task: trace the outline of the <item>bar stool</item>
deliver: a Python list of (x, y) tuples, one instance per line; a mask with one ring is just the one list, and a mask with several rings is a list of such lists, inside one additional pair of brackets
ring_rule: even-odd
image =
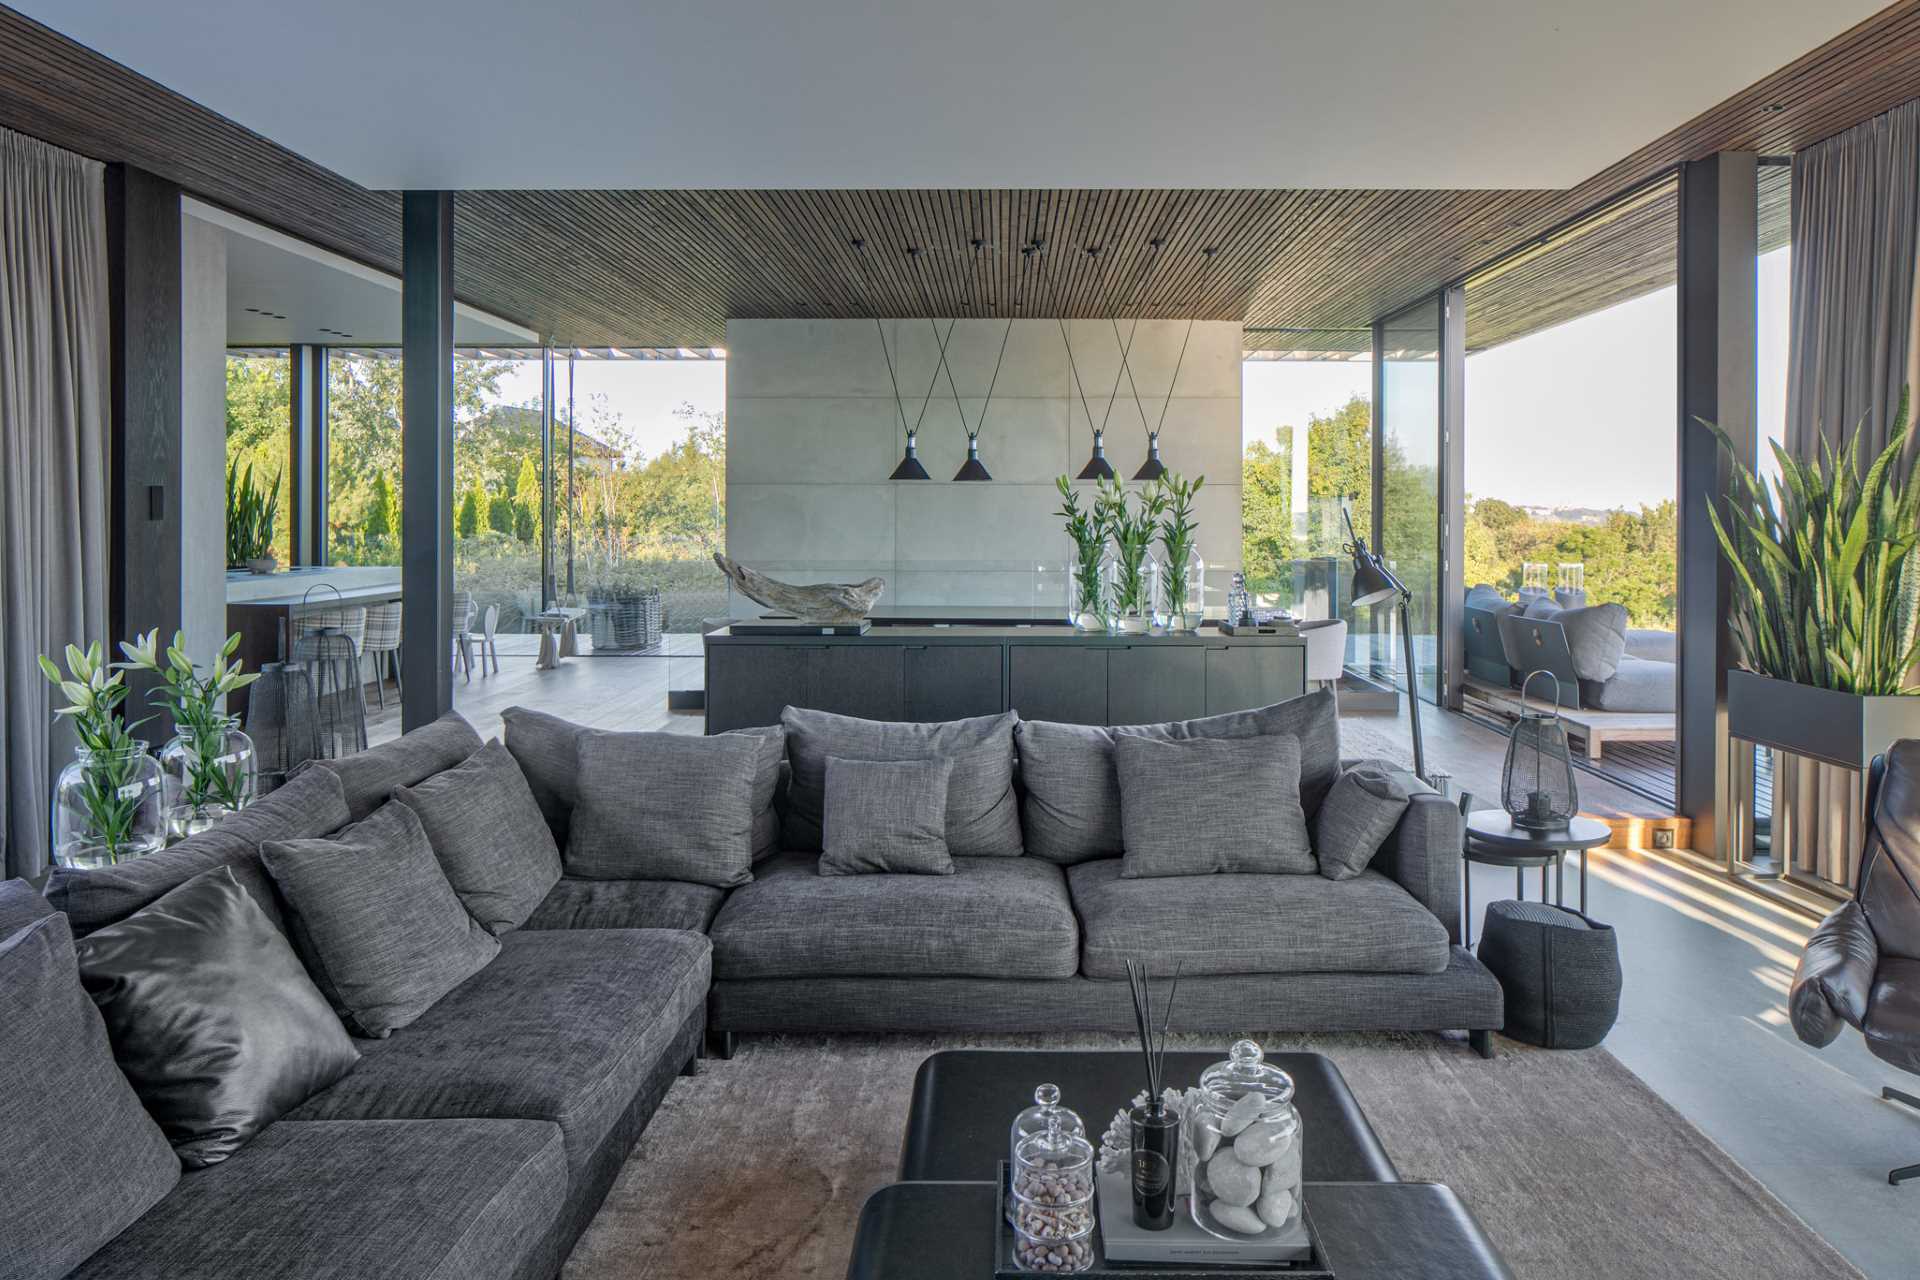
[(398, 690), (404, 697), (404, 685), (397, 654), (401, 642), (402, 605), (398, 602), (368, 606), (366, 613), (363, 653), (371, 659), (379, 706), (384, 709), (384, 684), (390, 675)]
[(367, 611), (363, 608), (318, 611), (304, 616), (294, 652), (295, 661), (307, 666), (313, 674), (315, 706), (314, 722), (328, 758), (349, 753), (340, 747), (350, 741), (352, 751), (366, 750), (368, 743), (361, 658)]

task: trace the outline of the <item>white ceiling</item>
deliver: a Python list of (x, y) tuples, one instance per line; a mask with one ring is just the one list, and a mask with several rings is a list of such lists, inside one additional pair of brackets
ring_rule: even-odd
[(1547, 188), (1571, 186), (1880, 9), (1878, 0), (1178, 0), (566, 0), (333, 0), (319, 5), (233, 0), (8, 0), (19, 10), (361, 184), (378, 188), (1230, 187)]

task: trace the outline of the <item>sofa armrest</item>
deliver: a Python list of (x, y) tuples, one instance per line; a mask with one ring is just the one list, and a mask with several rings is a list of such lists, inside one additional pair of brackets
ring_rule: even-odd
[(1462, 868), (1462, 817), (1456, 801), (1445, 798), (1406, 772), (1401, 780), (1413, 794), (1405, 814), (1373, 859), (1372, 868), (1395, 880), (1442, 922), (1452, 942), (1460, 942), (1460, 887)]
[(1799, 1039), (1811, 1045), (1822, 1048), (1834, 1041), (1843, 1024), (1862, 1028), (1879, 958), (1877, 942), (1859, 902), (1848, 902), (1828, 916), (1810, 937), (1796, 970), (1789, 994), (1790, 1021)]

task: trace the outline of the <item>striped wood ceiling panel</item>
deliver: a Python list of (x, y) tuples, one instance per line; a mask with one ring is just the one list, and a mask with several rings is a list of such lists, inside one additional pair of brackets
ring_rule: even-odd
[[(565, 345), (720, 346), (727, 317), (1121, 313), (1246, 319), (1252, 346), (1304, 350), (1298, 329), (1328, 332), (1305, 341), (1336, 346), (1373, 319), (1538, 239), (1573, 216), (1683, 160), (1730, 148), (1782, 155), (1920, 94), (1920, 0), (1904, 1), (1567, 191), (1054, 190), (1050, 191), (475, 191), (456, 197), (456, 284), (460, 299), (530, 327)], [(363, 189), (9, 10), (0, 7), (0, 124), (104, 160), (134, 163), (232, 210), (390, 272), (399, 268), (399, 197)], [(1648, 205), (1638, 223), (1613, 227), (1562, 268), (1507, 272), (1483, 305), (1483, 346), (1656, 286), (1659, 271), (1671, 272), (1671, 220), (1655, 245), (1659, 212)], [(1019, 253), (1036, 235), (1047, 247), (1036, 259)], [(869, 242), (865, 262), (849, 246), (855, 236)]]

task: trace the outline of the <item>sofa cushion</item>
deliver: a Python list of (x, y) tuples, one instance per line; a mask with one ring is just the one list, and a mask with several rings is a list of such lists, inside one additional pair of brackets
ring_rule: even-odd
[(385, 804), (395, 786), (411, 786), (463, 762), (483, 746), (478, 733), (456, 712), (449, 711), (434, 722), (370, 749), (335, 759), (311, 760), (302, 765), (295, 777), (317, 769), (333, 773), (340, 779), (352, 821), (360, 821)]
[(118, 1064), (188, 1169), (228, 1159), (274, 1120), (352, 1069), (360, 1054), (286, 939), (237, 882), (230, 867), (204, 873), (127, 918), (92, 934), (77, 943), (81, 980), (103, 1016)]
[(1012, 856), (1022, 853), (1022, 832), (1013, 779), (1015, 713), (935, 723), (881, 722), (789, 707), (781, 713), (792, 768), (784, 841), (789, 850), (820, 851), (827, 759), (894, 761), (947, 757), (953, 760), (947, 802), (947, 842), (952, 856)]
[(1134, 878), (1236, 873), (1314, 873), (1317, 867), (1299, 797), (1300, 743), (1288, 734), (1247, 738), (1162, 740), (1123, 733), (1115, 741), (1115, 762), (1120, 785), (1124, 854), (1121, 874)]
[(1625, 656), (1619, 659), (1613, 678), (1604, 682), (1580, 681), (1580, 694), (1583, 705), (1591, 709), (1618, 712), (1673, 712), (1676, 708), (1676, 666), (1671, 662)]
[(1920, 1000), (1916, 1000), (1916, 993), (1920, 993), (1920, 960), (1883, 954), (1868, 997), (1867, 1013), (1862, 1028), (1868, 1048), (1876, 1056), (1909, 1072), (1920, 1072)]
[(711, 972), (707, 940), (695, 933), (661, 930), (516, 931), (503, 937), (498, 958), (388, 1040), (369, 1044), (357, 1070), (294, 1113), (294, 1120), (473, 1117), (547, 1120), (561, 1126), (569, 1170), (576, 1174), (616, 1124), (689, 1017), (703, 1011)]
[(0, 880), (0, 941), (5, 939), (46, 917), (55, 913), (55, 909), (42, 892), (24, 879)]
[(86, 871), (55, 866), (46, 885), (49, 900), (69, 917), (77, 937), (124, 918), (200, 874), (220, 866), (231, 866), (237, 878), (277, 925), (283, 924), (279, 902), (258, 856), (259, 844), (268, 839), (289, 840), (324, 837), (352, 820), (339, 777), (326, 769), (310, 769), (209, 829), (161, 851), (111, 866)]
[(953, 874), (953, 866), (946, 837), (946, 805), (953, 760), (870, 761), (834, 759), (827, 760), (822, 853), (818, 868), (821, 875), (884, 873)]
[(606, 879), (675, 879), (725, 888), (752, 879), (754, 804), (761, 745), (756, 739), (725, 735), (704, 737), (670, 733), (619, 733), (588, 730), (576, 739), (580, 773), (563, 864), (569, 876)]
[(1564, 608), (1554, 618), (1563, 628), (1576, 675), (1583, 681), (1607, 681), (1613, 677), (1624, 654), (1627, 614), (1625, 607), (1615, 602), (1589, 606)]
[[(578, 801), (578, 736), (585, 727), (547, 713), (523, 707), (512, 707), (503, 712), (506, 746), (520, 765), (560, 848), (566, 848), (572, 812)], [(719, 736), (736, 735), (754, 737), (762, 746), (755, 783), (753, 845), (755, 859), (777, 852), (781, 826), (776, 807), (787, 774), (785, 731), (779, 726), (732, 729)]]
[(469, 913), (495, 936), (522, 924), (561, 877), (560, 855), (551, 832), (517, 762), (499, 741), (494, 739), (462, 763), (412, 786), (395, 788), (393, 798), (414, 811), (451, 886)]
[(1028, 853), (1062, 864), (1122, 855), (1121, 793), (1114, 761), (1114, 739), (1120, 733), (1164, 740), (1243, 738), (1268, 735), (1291, 735), (1300, 740), (1300, 804), (1310, 821), (1340, 770), (1339, 721), (1333, 692), (1325, 690), (1267, 707), (1184, 721), (1108, 728), (1023, 720), (1015, 729), (1023, 791), (1022, 824)]
[(355, 1032), (378, 1038), (408, 1023), (493, 958), (500, 944), (467, 913), (441, 870), (417, 816), (403, 804), (391, 803), (330, 839), (264, 843), (260, 857), (289, 904), (290, 934), (318, 985)]
[(764, 863), (753, 882), (732, 891), (711, 925), (716, 977), (731, 980), (819, 976), (965, 976), (1003, 978), (1058, 978), (1077, 972), (1078, 927), (1059, 867), (1030, 858), (954, 857), (951, 876), (897, 875), (821, 876), (811, 854), (788, 852)]
[(1492, 584), (1479, 583), (1468, 589), (1465, 595), (1465, 607), (1484, 609), (1491, 612), (1509, 612), (1519, 608)]
[(1321, 874), (1332, 880), (1349, 880), (1364, 870), (1399, 823), (1410, 803), (1411, 793), (1400, 771), (1364, 762), (1342, 772), (1316, 818), (1313, 831), (1314, 852)]
[(0, 1134), (5, 1134), (6, 1154), (0, 1161), (0, 1201), (5, 1222), (0, 1275), (34, 1278), (62, 1276), (161, 1200), (180, 1178), (180, 1165), (166, 1139), (115, 1064), (102, 1018), (81, 987), (70, 929), (64, 916), (50, 915), (0, 940), (0, 1080)]
[(1123, 979), (1126, 959), (1144, 960), (1156, 973), (1171, 972), (1177, 962), (1185, 975), (1333, 972), (1442, 973), (1448, 966), (1451, 945), (1444, 925), (1400, 886), (1372, 869), (1339, 883), (1317, 875), (1230, 875), (1139, 880), (1123, 878), (1118, 858), (1076, 864), (1067, 871), (1072, 900), (1083, 927), (1082, 970), (1090, 978)]
[(598, 880), (563, 877), (521, 927), (529, 929), (682, 929), (705, 933), (726, 894), (723, 889), (681, 881), (647, 880)]
[(546, 1239), (562, 1215), (568, 1187), (562, 1140), (555, 1125), (533, 1121), (449, 1118), (445, 1120), (275, 1124), (230, 1161), (186, 1175), (170, 1195), (73, 1273), (75, 1280), (153, 1280), (157, 1277), (191, 1277), (195, 1280), (354, 1280), (376, 1276), (429, 1280), (533, 1274)]

